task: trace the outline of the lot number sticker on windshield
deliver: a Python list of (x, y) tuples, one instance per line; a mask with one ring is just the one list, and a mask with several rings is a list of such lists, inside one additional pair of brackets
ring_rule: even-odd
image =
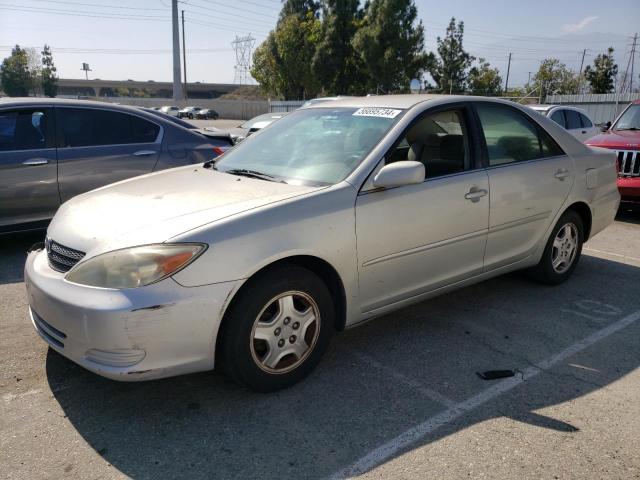
[(352, 116), (364, 116), (375, 117), (390, 118), (394, 118), (401, 113), (401, 110), (385, 108), (371, 107), (367, 107), (365, 108), (361, 108), (354, 112)]

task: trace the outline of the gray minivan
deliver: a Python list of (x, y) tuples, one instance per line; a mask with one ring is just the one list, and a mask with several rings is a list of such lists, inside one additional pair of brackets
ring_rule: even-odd
[(75, 195), (124, 179), (168, 168), (203, 162), (216, 157), (233, 144), (229, 134), (204, 135), (161, 117), (136, 108), (89, 101), (75, 100), (25, 98), (21, 99), (3, 98), (0, 102), (0, 233), (45, 227), (61, 204)]

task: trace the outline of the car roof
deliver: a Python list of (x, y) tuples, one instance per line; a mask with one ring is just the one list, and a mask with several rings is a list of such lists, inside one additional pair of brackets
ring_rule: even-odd
[(354, 97), (341, 97), (329, 102), (317, 102), (302, 108), (325, 108), (348, 107), (356, 108), (365, 107), (373, 107), (390, 108), (407, 109), (425, 101), (437, 98), (443, 98), (443, 95), (420, 94), (400, 94), (398, 95), (390, 95)]

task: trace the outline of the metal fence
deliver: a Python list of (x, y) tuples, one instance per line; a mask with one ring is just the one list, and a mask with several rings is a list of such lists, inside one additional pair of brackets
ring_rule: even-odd
[(640, 93), (624, 94), (613, 94), (592, 94), (570, 95), (549, 95), (546, 99), (546, 104), (558, 104), (569, 105), (584, 109), (589, 115), (595, 123), (600, 124), (614, 120), (630, 102), (640, 99)]
[(280, 112), (288, 112), (296, 110), (302, 106), (306, 102), (303, 100), (294, 100), (290, 101), (269, 101), (270, 113)]

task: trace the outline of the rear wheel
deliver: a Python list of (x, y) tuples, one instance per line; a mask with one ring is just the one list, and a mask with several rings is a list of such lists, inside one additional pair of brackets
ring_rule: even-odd
[(552, 285), (557, 285), (567, 280), (575, 270), (581, 254), (584, 236), (584, 229), (582, 219), (576, 212), (569, 210), (563, 214), (552, 231), (539, 264), (530, 271), (533, 277), (540, 282)]
[(240, 292), (225, 316), (219, 343), (219, 359), (224, 369), (231, 377), (255, 390), (265, 392), (286, 388), (301, 380), (310, 373), (317, 364), (328, 345), (333, 332), (334, 320), (334, 305), (330, 294), (325, 284), (318, 276), (306, 269), (293, 265), (274, 268), (249, 281)]

